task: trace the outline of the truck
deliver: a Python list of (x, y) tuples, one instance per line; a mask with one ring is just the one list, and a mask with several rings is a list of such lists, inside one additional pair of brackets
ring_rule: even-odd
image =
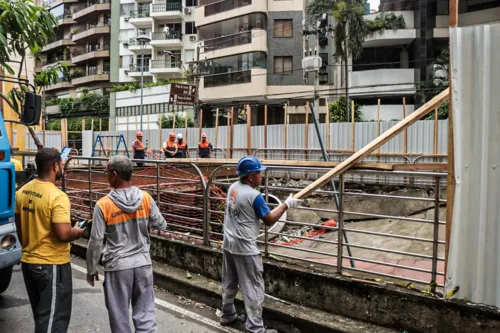
[[(10, 283), (14, 266), (20, 262), (21, 258), (21, 244), (16, 231), (16, 227), (14, 219), (14, 215), (16, 184), (16, 173), (18, 182), (32, 177), (25, 172), (15, 172), (14, 163), (10, 162), (11, 154), (11, 147), (7, 133), (4, 118), (0, 112), (0, 294), (7, 290)], [(25, 98), (21, 122), (13, 121), (8, 121), (11, 122), (30, 126), (39, 124), (41, 110), (41, 97), (33, 92), (28, 91)]]

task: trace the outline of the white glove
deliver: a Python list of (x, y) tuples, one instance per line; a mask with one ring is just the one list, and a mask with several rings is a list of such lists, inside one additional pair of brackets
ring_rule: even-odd
[(295, 208), (299, 207), (302, 203), (304, 201), (300, 199), (294, 199), (292, 194), (290, 194), (290, 195), (285, 201), (286, 206), (287, 204), (288, 209)]

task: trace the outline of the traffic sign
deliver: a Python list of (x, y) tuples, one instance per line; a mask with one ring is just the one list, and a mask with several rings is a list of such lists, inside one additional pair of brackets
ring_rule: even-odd
[(176, 83), (172, 83), (171, 86), (170, 91), (169, 104), (189, 106), (194, 105), (196, 92), (196, 86), (187, 84)]

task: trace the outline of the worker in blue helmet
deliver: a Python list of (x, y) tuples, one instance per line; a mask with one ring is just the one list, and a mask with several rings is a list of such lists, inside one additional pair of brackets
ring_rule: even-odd
[[(230, 186), (227, 194), (224, 224), (222, 287), (222, 315), (220, 323), (225, 326), (246, 321), (246, 330), (253, 333), (278, 333), (273, 329), (265, 329), (262, 318), (262, 310), (264, 299), (263, 265), (257, 241), (260, 229), (260, 219), (268, 226), (271, 226), (280, 219), (287, 209), (299, 207), (301, 200), (292, 199), (292, 195), (282, 204), (271, 211), (260, 192), (255, 189), (262, 184), (262, 172), (267, 168), (261, 164), (258, 159), (252, 156), (245, 156), (238, 162), (237, 171), (240, 179)], [(247, 315), (238, 315), (234, 306), (234, 299), (238, 290), (238, 285), (242, 290)]]

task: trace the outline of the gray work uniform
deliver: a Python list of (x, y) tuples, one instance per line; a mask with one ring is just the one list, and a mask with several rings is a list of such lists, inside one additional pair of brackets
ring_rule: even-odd
[(237, 181), (229, 187), (226, 203), (226, 211), (224, 223), (223, 260), (223, 276), (222, 313), (221, 323), (229, 323), (236, 319), (237, 315), (234, 305), (234, 299), (238, 290), (238, 286), (241, 288), (247, 314), (246, 329), (253, 333), (261, 333), (265, 332), (262, 315), (264, 296), (263, 263), (257, 243), (257, 239), (260, 229), (260, 218), (267, 215), (270, 211), (261, 194), (256, 190), (247, 185)]
[(156, 204), (149, 194), (134, 186), (126, 189), (113, 190), (105, 197), (98, 201), (94, 211), (91, 235), (87, 255), (87, 269), (89, 274), (96, 274), (104, 238), (107, 240), (103, 258), (103, 263), (105, 272), (104, 289), (106, 306), (108, 310), (111, 330), (114, 333), (130, 333), (129, 308), (132, 303), (132, 318), (136, 332), (145, 333), (156, 332), (156, 318), (154, 304), (154, 294), (152, 264), (149, 251), (150, 243), (148, 229), (149, 225), (158, 230), (165, 230), (167, 225)]

